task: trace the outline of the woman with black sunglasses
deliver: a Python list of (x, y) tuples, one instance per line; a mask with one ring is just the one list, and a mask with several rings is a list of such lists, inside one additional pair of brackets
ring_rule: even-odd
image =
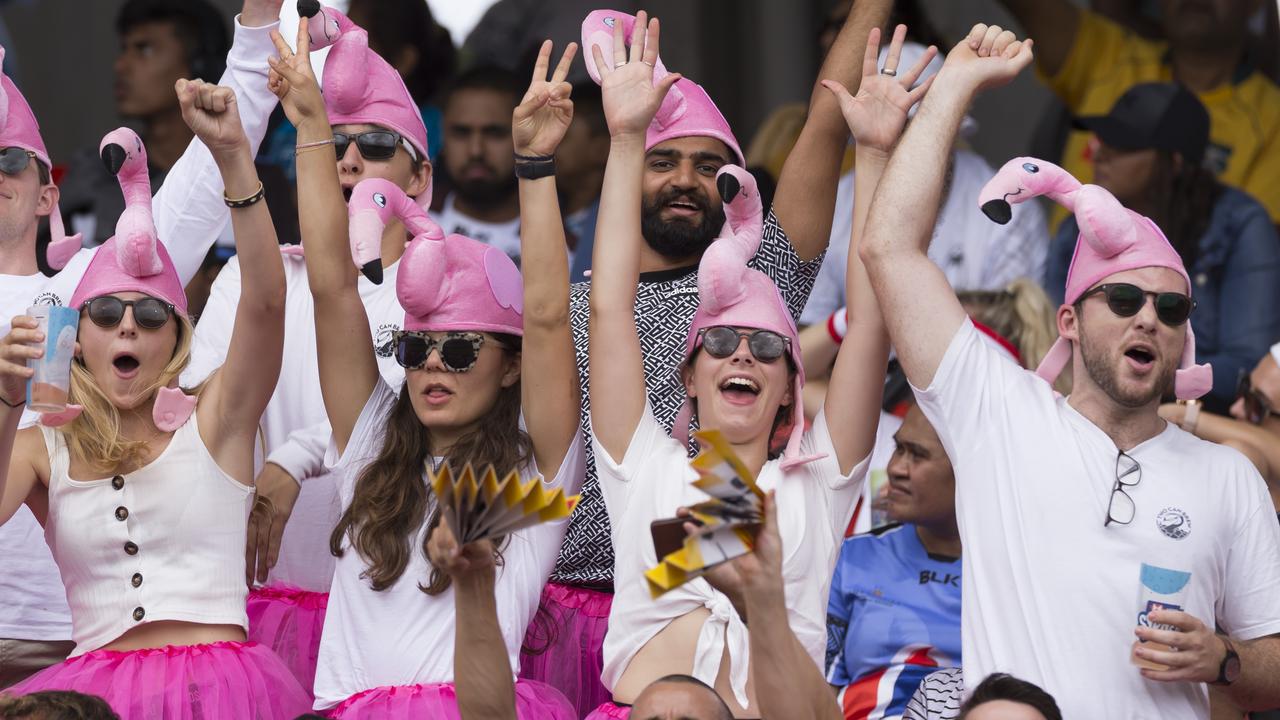
[(52, 689), (74, 690), (104, 697), (123, 718), (250, 717), (285, 720), (306, 709), (307, 695), (272, 650), (246, 640), (243, 540), (253, 496), (253, 453), (258, 420), (274, 388), (279, 371), (285, 286), (276, 237), (234, 102), (215, 110), (185, 79), (177, 87), (184, 120), (211, 151), (220, 171), (246, 277), (225, 365), (205, 383), (190, 391), (178, 388), (178, 377), (190, 359), (192, 328), (179, 275), (152, 224), (144, 147), (132, 131), (120, 129), (104, 137), (104, 159), (118, 176), (128, 204), (115, 233), (91, 261), (69, 304), (81, 311), (76, 359), (72, 362), (68, 411), (42, 417), (42, 426), (15, 432), (23, 404), (23, 386), (32, 373), (23, 363), (44, 353), (32, 319), (18, 316), (0, 349), (0, 469), (0, 521), (9, 519), (23, 500), (45, 521), (45, 534), (66, 586), (76, 648), (71, 658), (9, 689), (16, 694)]
[[(650, 535), (650, 524), (706, 497), (689, 485), (698, 475), (688, 465), (687, 439), (691, 421), (722, 432), (764, 491), (776, 489), (790, 625), (817, 667), (825, 653), (827, 589), (840, 539), (852, 513), (874, 441), (887, 356), (887, 336), (856, 250), (850, 250), (847, 276), (851, 330), (836, 359), (829, 390), (833, 398), (806, 432), (802, 410), (803, 369), (795, 324), (771, 279), (747, 265), (762, 240), (761, 203), (752, 176), (734, 165), (722, 166), (715, 181), (725, 205), (726, 224), (697, 269), (700, 305), (689, 332), (684, 363), (678, 368), (645, 368), (633, 310), (641, 247), (640, 196), (646, 132), (676, 76), (655, 77), (659, 25), (639, 14), (627, 48), (620, 22), (615, 25), (611, 59), (593, 45), (612, 140), (600, 210), (601, 237), (595, 245), (590, 332), (590, 405), (594, 447), (615, 550), (615, 595), (604, 645), (604, 681), (615, 701), (601, 706), (589, 718), (619, 717), (650, 683), (680, 667), (715, 688), (737, 717), (759, 717), (748, 653), (748, 626), (739, 577), (728, 564), (653, 599), (642, 574), (658, 560)], [(909, 89), (933, 54), (932, 50), (899, 77), (878, 74), (875, 61), (879, 47), (879, 29), (870, 34), (858, 99), (831, 83), (858, 141), (859, 168), (852, 242), (856, 249), (879, 173), (912, 105), (928, 88)], [(670, 438), (646, 402), (644, 372), (679, 372), (688, 397)], [(899, 26), (888, 59), (896, 65), (906, 30)], [(686, 114), (706, 111), (688, 106)]]
[[(315, 303), (317, 352), (323, 400), (333, 433), (331, 458), (336, 456), (341, 516), (329, 540), (337, 560), (316, 670), (315, 706), (335, 718), (458, 717), (453, 685), (454, 596), (450, 577), (430, 564), (425, 545), (440, 516), (424, 472), (447, 464), (510, 471), (575, 493), (584, 472), (578, 422), (578, 382), (568, 322), (568, 265), (553, 176), (545, 172), (522, 176), (523, 245), (531, 282), (524, 286), (513, 262), (501, 251), (465, 237), (445, 234), (401, 189), (382, 179), (366, 179), (351, 189), (349, 223), (332, 159), (319, 152), (298, 155), (300, 218), (310, 289)], [(564, 521), (517, 531), (498, 544), (501, 568), (495, 591), (507, 654), (513, 666), (568, 523)], [(352, 265), (353, 249), (359, 268), (376, 267), (384, 228), (399, 220), (413, 236), (397, 271), (397, 294), (404, 309), (404, 330), (394, 334), (394, 356), (406, 370), (403, 388), (393, 388), (381, 379)], [(542, 47), (529, 91), (513, 118), (515, 147), (522, 156), (552, 156), (573, 114), (565, 78), (575, 47), (568, 48), (548, 82), (549, 42)], [(307, 64), (284, 61), (273, 65), (284, 109), (298, 129), (299, 146), (324, 144), (334, 137), (321, 95)], [(523, 718), (577, 718), (564, 696), (543, 683), (521, 680), (515, 684), (517, 714)]]

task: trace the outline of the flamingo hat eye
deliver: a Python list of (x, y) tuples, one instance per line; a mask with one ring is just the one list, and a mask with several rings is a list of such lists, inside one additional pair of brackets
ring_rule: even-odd
[(1039, 172), (1040, 168), (1036, 165), (1028, 162), (1023, 164), (1022, 167), (1026, 172), (1034, 174)]

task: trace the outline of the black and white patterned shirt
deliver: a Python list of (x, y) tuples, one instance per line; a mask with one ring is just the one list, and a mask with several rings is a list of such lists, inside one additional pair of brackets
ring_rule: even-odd
[(926, 676), (909, 701), (903, 716), (903, 720), (955, 720), (960, 715), (961, 696), (964, 690), (962, 669), (957, 667), (936, 671)]
[[(635, 318), (642, 351), (648, 399), (656, 419), (670, 433), (675, 417), (685, 400), (685, 392), (678, 375), (688, 333), (699, 304), (696, 266), (640, 275), (635, 305)], [(570, 286), (570, 322), (575, 344), (577, 365), (582, 389), (581, 421), (586, 442), (586, 473), (578, 506), (572, 516), (551, 581), (606, 590), (612, 587), (614, 560), (608, 517), (599, 487), (591, 438), (588, 359), (589, 281)], [(821, 267), (822, 256), (806, 262), (800, 260), (771, 208), (765, 220), (761, 245), (749, 264), (772, 278), (794, 318), (798, 319)]]

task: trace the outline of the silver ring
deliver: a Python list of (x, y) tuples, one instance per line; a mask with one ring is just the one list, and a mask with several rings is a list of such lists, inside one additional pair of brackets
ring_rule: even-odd
[(652, 68), (653, 66), (654, 68), (654, 64), (647, 61), (645, 61), (641, 60), (642, 63), (647, 65)]
[(898, 75), (895, 69), (884, 68), (880, 70), (880, 74), (892, 77)]
[(615, 63), (614, 69), (617, 69), (622, 67), (628, 64), (626, 60), (621, 62)]

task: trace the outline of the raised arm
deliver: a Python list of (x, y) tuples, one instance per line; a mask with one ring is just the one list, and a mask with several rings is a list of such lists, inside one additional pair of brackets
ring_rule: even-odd
[(870, 30), (863, 61), (863, 77), (856, 97), (836, 82), (825, 83), (837, 99), (856, 143), (857, 162), (854, 213), (846, 271), (847, 328), (832, 370), (826, 397), (837, 400), (823, 406), (841, 471), (846, 474), (873, 450), (878, 425), (889, 348), (885, 324), (858, 251), (872, 203), (886, 165), (906, 123), (908, 110), (925, 95), (932, 79), (913, 89), (913, 85), (937, 51), (931, 46), (912, 68), (897, 68), (907, 29), (903, 24), (895, 29), (884, 67), (899, 74), (884, 74), (877, 68), (880, 33), (878, 27)]
[(873, 200), (859, 251), (899, 359), (910, 382), (920, 389), (929, 386), (950, 342), (966, 315), (941, 269), (928, 259), (926, 252), (939, 209), (949, 157), (962, 120), (971, 101), (981, 89), (1005, 84), (1032, 61), (1031, 41), (1019, 42), (1011, 32), (979, 24), (953, 49), (888, 164)]
[(308, 278), (314, 305), (320, 383), (327, 413), (339, 451), (344, 450), (356, 422), (379, 377), (372, 337), (366, 331), (351, 332), (368, 327), (367, 313), (358, 292), (356, 272), (349, 249), (348, 217), (331, 144), (333, 136), (320, 91), (309, 60), (308, 18), (301, 18), (296, 43), (298, 53), (294, 54), (277, 32), (272, 35), (281, 59), (271, 59), (271, 85), (291, 122), (298, 128), (296, 158), (300, 232), (305, 253)]
[(1035, 38), (1036, 54), (1041, 68), (1048, 76), (1054, 76), (1061, 70), (1068, 57), (1079, 27), (1081, 11), (1077, 5), (1069, 0), (998, 0), (1011, 13), (1021, 26), (1025, 37)]
[(222, 177), (226, 198), (238, 200), (259, 197), (258, 201), (231, 211), (243, 279), (234, 324), (222, 368), (211, 379), (198, 410), (202, 423), (202, 434), (217, 460), (238, 463), (246, 444), (252, 449), (259, 420), (274, 390), (280, 369), (284, 323), (285, 279), (275, 231), (265, 202), (260, 198), (261, 188), (248, 143), (241, 126), (234, 93), (229, 89), (181, 79), (175, 84), (184, 120), (211, 153)]
[[(547, 478), (554, 477), (579, 427), (580, 389), (573, 341), (569, 325), (569, 279), (567, 249), (554, 174), (539, 178), (519, 180), (521, 250), (524, 300), (521, 386), (523, 411), (539, 471)], [(578, 46), (570, 42), (549, 80), (547, 76), (553, 42), (546, 40), (539, 51), (530, 86), (513, 114), (512, 128), (515, 153), (525, 157), (553, 157), (574, 115), (570, 96), (571, 86), (565, 79)], [(539, 161), (517, 160), (535, 168)]]
[(13, 318), (10, 330), (0, 342), (0, 526), (8, 521), (36, 487), (39, 482), (34, 460), (35, 454), (34, 442), (44, 446), (38, 428), (27, 428), (19, 433), (18, 427), (26, 402), (26, 384), (35, 372), (27, 366), (27, 360), (41, 357), (44, 352), (45, 335), (37, 330), (38, 322), (32, 318), (24, 315)]
[(857, 0), (823, 63), (811, 92), (808, 115), (802, 130), (781, 171), (773, 205), (777, 217), (801, 260), (812, 260), (825, 250), (830, 235), (841, 162), (850, 137), (837, 100), (821, 85), (824, 80), (834, 80), (856, 92), (861, 78), (862, 60), (869, 31), (883, 26), (887, 21), (893, 0)]
[(659, 24), (656, 18), (647, 22), (645, 12), (638, 13), (628, 53), (619, 22), (614, 27), (613, 59), (605, 60), (598, 46), (592, 46), (593, 60), (601, 75), (603, 106), (611, 135), (610, 151), (604, 178), (593, 258), (592, 288), (590, 297), (589, 350), (592, 427), (596, 438), (615, 460), (622, 460), (644, 410), (646, 390), (641, 349), (634, 318), (634, 309), (641, 244), (641, 187), (644, 164), (646, 130), (668, 89), (681, 77), (677, 72), (666, 76), (655, 86), (652, 78), (659, 47)]

